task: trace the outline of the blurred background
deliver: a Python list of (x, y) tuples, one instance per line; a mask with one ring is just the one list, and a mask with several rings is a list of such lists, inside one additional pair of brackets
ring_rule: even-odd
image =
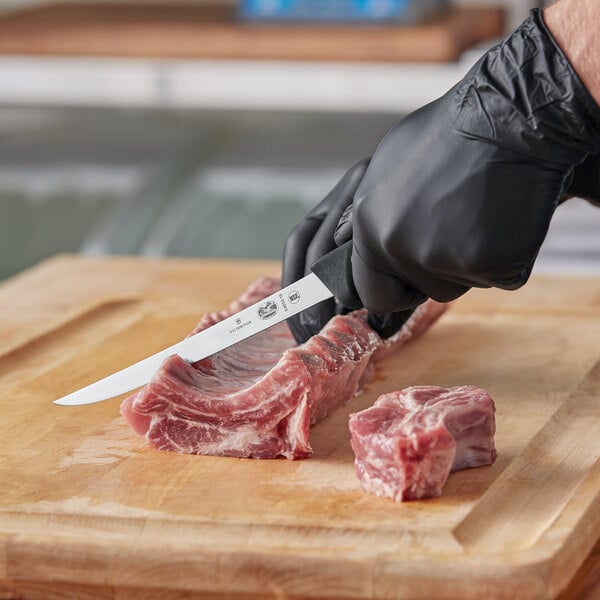
[[(285, 237), (298, 220), (327, 193), (353, 162), (371, 153), (380, 137), (405, 114), (440, 95), (453, 85), (485, 50), (524, 19), (532, 5), (524, 0), (467, 1), (421, 0), (276, 0), (143, 2), (0, 0), (0, 280), (58, 252), (98, 255), (188, 256), (280, 259)], [(577, 199), (560, 208), (536, 268), (539, 272), (600, 273), (600, 211)]]

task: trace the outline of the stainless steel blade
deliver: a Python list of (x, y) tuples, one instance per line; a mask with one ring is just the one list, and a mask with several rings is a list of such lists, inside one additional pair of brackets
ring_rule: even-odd
[(149, 382), (161, 363), (168, 357), (176, 354), (189, 362), (194, 362), (209, 356), (258, 333), (326, 299), (331, 298), (333, 294), (315, 274), (311, 273), (302, 279), (199, 333), (161, 351), (143, 360), (85, 387), (54, 401), (55, 404), (70, 406), (90, 404), (111, 398), (135, 389)]

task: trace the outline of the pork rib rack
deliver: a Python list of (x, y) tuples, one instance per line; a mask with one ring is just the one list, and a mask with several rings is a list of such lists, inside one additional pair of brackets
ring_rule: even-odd
[[(274, 458), (281, 455), (289, 459), (305, 458), (311, 451), (309, 439), (311, 426), (350, 400), (373, 374), (373, 356), (387, 354), (415, 335), (424, 331), (445, 311), (445, 305), (429, 301), (417, 309), (400, 332), (384, 342), (367, 324), (364, 312), (358, 311), (347, 315), (334, 317), (320, 332), (303, 345), (297, 346), (286, 324), (282, 323), (201, 361), (189, 364), (176, 355), (166, 359), (149, 384), (122, 402), (121, 412), (129, 424), (155, 448), (183, 453), (259, 458)], [(255, 283), (226, 310), (204, 316), (191, 335), (264, 298), (279, 289), (279, 280), (264, 277)]]

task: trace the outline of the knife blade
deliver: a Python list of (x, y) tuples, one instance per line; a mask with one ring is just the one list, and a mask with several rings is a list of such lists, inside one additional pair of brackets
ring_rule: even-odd
[(322, 301), (335, 296), (348, 308), (358, 308), (362, 305), (351, 280), (351, 241), (322, 257), (312, 268), (313, 272), (303, 278), (216, 324), (153, 355), (54, 401), (59, 406), (76, 406), (89, 404), (109, 399), (135, 389), (149, 382), (154, 374), (165, 359), (176, 354), (190, 363), (198, 361), (252, 336)]

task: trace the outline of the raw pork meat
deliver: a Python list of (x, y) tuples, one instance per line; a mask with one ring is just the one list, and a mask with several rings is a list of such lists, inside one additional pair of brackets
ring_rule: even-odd
[(485, 390), (472, 386), (462, 386), (450, 388), (420, 386), (382, 395), (371, 408), (350, 415), (349, 423), (357, 473), (363, 489), (377, 495), (399, 501), (439, 496), (451, 471), (491, 464), (497, 458), (494, 444), (495, 422), (495, 403)]
[[(385, 342), (367, 325), (364, 311), (334, 317), (320, 333), (301, 346), (297, 346), (286, 324), (281, 323), (206, 359), (190, 364), (175, 356), (166, 359), (150, 383), (122, 403), (121, 412), (135, 431), (143, 436), (156, 448), (184, 453), (260, 458), (274, 458), (280, 455), (293, 459), (306, 457), (311, 451), (309, 440), (310, 426), (349, 401), (373, 373), (371, 360), (375, 352), (386, 353), (402, 344), (416, 332), (425, 330), (445, 311), (446, 305), (428, 302), (417, 309), (402, 330)], [(231, 304), (228, 310), (203, 316), (192, 335), (271, 294), (279, 288), (279, 280), (264, 277), (252, 285), (240, 299)]]

